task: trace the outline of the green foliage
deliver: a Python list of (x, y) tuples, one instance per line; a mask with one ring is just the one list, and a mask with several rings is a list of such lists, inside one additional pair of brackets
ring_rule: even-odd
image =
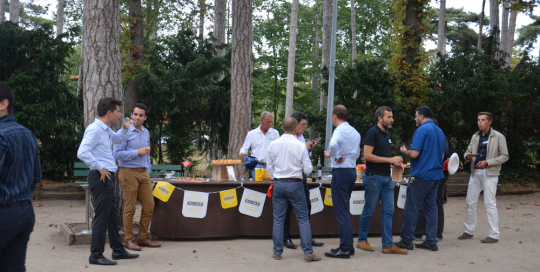
[(62, 180), (70, 179), (73, 174), (73, 162), (77, 161), (76, 154), (82, 136), (83, 126), (82, 99), (77, 97), (65, 75), (69, 68), (67, 60), (75, 44), (72, 39), (80, 30), (76, 28), (70, 30), (59, 38), (55, 38), (55, 33), (50, 25), (37, 26), (32, 30), (27, 30), (10, 22), (0, 23), (0, 80), (6, 82), (13, 90), (16, 98), (14, 114), (18, 122), (32, 131), (35, 135), (40, 146), (40, 157), (42, 165), (43, 179)]
[(230, 101), (230, 76), (228, 71), (230, 66), (230, 54), (225, 58), (215, 57), (215, 51), (211, 39), (205, 39), (201, 44), (191, 30), (184, 30), (177, 34), (160, 39), (158, 43), (147, 47), (146, 57), (149, 63), (149, 70), (143, 69), (140, 89), (142, 102), (149, 107), (147, 125), (149, 130), (154, 132), (161, 131), (160, 135), (151, 135), (152, 149), (155, 153), (156, 137), (167, 137), (167, 155), (170, 163), (177, 164), (188, 159), (195, 150), (189, 147), (195, 142), (202, 146), (217, 146), (226, 154), (229, 131)]

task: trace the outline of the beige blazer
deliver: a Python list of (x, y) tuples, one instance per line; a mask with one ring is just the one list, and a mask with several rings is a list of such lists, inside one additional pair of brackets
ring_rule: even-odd
[[(488, 139), (487, 151), (487, 155), (486, 159), (487, 163), (487, 176), (499, 176), (502, 164), (509, 160), (509, 157), (506, 140), (505, 136), (501, 133), (491, 128), (490, 135)], [(464, 156), (465, 161), (467, 161), (467, 154), (470, 153), (476, 154), (478, 150), (478, 145), (480, 136), (477, 131), (472, 137)], [(474, 168), (476, 157), (471, 158), (471, 169), (473, 172), (476, 168)]]

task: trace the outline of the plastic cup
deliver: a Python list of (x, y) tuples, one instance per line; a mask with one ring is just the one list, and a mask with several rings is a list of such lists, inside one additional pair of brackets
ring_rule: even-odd
[(124, 125), (127, 129), (128, 128), (131, 126), (130, 119), (129, 118), (125, 118), (124, 121)]

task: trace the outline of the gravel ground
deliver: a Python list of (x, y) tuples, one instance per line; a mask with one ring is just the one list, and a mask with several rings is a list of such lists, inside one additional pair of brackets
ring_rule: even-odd
[[(36, 224), (29, 243), (27, 254), (27, 271), (217, 271), (298, 271), (310, 269), (316, 271), (490, 271), (540, 271), (540, 193), (525, 195), (501, 196), (497, 197), (499, 214), (500, 240), (497, 244), (482, 244), (479, 240), (485, 238), (490, 232), (482, 195), (478, 207), (478, 224), (474, 239), (462, 241), (456, 238), (463, 232), (463, 224), (466, 208), (465, 197), (451, 197), (445, 207), (446, 221), (443, 241), (439, 242), (439, 251), (435, 252), (416, 249), (406, 255), (386, 255), (381, 253), (380, 238), (374, 237), (369, 239), (376, 252), (364, 252), (358, 249), (355, 256), (348, 260), (333, 259), (324, 257), (321, 261), (308, 263), (303, 261), (303, 254), (301, 250), (285, 250), (281, 262), (272, 259), (272, 238), (260, 239), (238, 239), (206, 241), (160, 241), (163, 247), (155, 249), (144, 248), (137, 260), (120, 260), (117, 265), (109, 267), (96, 266), (88, 263), (90, 245), (69, 246), (62, 238), (56, 225), (83, 222), (85, 211), (84, 201), (44, 200), (33, 204), (43, 203), (42, 207), (35, 207), (36, 217)], [(338, 245), (338, 238), (316, 238), (325, 243), (324, 247), (314, 249), (316, 254), (322, 255)], [(105, 256), (110, 258), (111, 251), (107, 244)], [(136, 221), (140, 213), (140, 206), (137, 207)], [(294, 241), (298, 246), (300, 242), (297, 237)], [(394, 241), (399, 241), (399, 237), (395, 236)]]

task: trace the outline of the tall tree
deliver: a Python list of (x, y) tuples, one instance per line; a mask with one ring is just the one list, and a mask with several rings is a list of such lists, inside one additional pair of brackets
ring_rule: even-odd
[[(331, 38), (332, 18), (332, 7), (333, 5), (332, 0), (324, 0), (323, 7), (323, 26), (322, 49), (322, 67), (329, 69), (330, 57)], [(323, 111), (327, 106), (327, 98), (325, 92), (321, 90), (320, 95), (320, 111)], [(328, 79), (323, 77), (321, 80), (322, 85), (328, 81)]]
[[(495, 30), (499, 31), (501, 30), (499, 24), (499, 4), (498, 0), (490, 0), (490, 28), (491, 32), (494, 32)], [(497, 42), (500, 43), (500, 34), (496, 34), (495, 37)]]
[(124, 96), (124, 107), (129, 113), (135, 104), (139, 102), (140, 92), (139, 88), (140, 86), (140, 79), (139, 70), (144, 59), (143, 51), (144, 47), (144, 35), (142, 5), (141, 0), (128, 0), (129, 18), (130, 47), (129, 50), (129, 76), (126, 85), (126, 90)]
[(298, 20), (298, 14), (299, 0), (293, 0), (291, 10), (291, 20), (289, 32), (289, 41), (288, 60), (287, 79), (286, 98), (285, 117), (290, 117), (293, 112), (294, 86), (295, 65), (296, 49), (297, 26)]
[[(228, 155), (228, 159), (237, 159), (239, 156), (239, 152), (247, 134), (251, 127), (251, 110), (253, 83), (252, 80), (253, 65), (252, 58), (253, 36), (253, 27), (252, 0), (234, 0), (232, 4), (232, 40), (231, 85), (230, 120)], [(246, 173), (242, 167), (235, 167), (240, 178), (247, 177)]]
[[(510, 65), (513, 52), (514, 41), (518, 11), (516, 8), (513, 8), (510, 13), (510, 20), (508, 30), (506, 47), (505, 50), (507, 54), (506, 59), (506, 65), (508, 66)], [(514, 0), (514, 4), (518, 4), (518, 0)]]
[(510, 1), (506, 0), (504, 0), (502, 4), (503, 6), (502, 15), (502, 19), (500, 25), (501, 25), (500, 42), (500, 49), (505, 52), (506, 52), (507, 45), (508, 41), (508, 31), (509, 15)]
[(437, 52), (442, 56), (444, 56), (446, 52), (446, 4), (446, 0), (439, 0), (440, 6), (439, 15), (438, 36), (438, 45)]
[(19, 0), (10, 0), (10, 21), (14, 23), (18, 24), (20, 20), (20, 4)]
[(5, 1), (7, 0), (0, 0), (0, 23), (4, 21), (5, 19)]
[[(226, 18), (227, 0), (214, 0), (214, 8), (215, 12), (214, 19), (214, 36), (217, 40), (215, 45), (218, 45), (226, 42)], [(222, 57), (226, 54), (225, 49), (217, 49), (217, 56)]]
[[(516, 45), (518, 45), (524, 47), (532, 48), (540, 36), (540, 16), (537, 16), (530, 14), (531, 19), (533, 19), (533, 22), (531, 24), (520, 27), (517, 31), (519, 34), (518, 38), (516, 41)], [(540, 48), (539, 50), (539, 55), (540, 53)]]
[(356, 34), (356, 21), (355, 8), (355, 4), (354, 0), (351, 0), (351, 7), (350, 5), (351, 13), (351, 33), (352, 41), (351, 39), (352, 51), (352, 61), (353, 65), (356, 61), (357, 59), (357, 53)]
[(65, 4), (64, 0), (58, 0), (57, 9), (57, 33), (56, 31), (57, 36), (63, 34), (64, 15), (64, 12)]
[[(312, 87), (312, 112), (317, 108), (317, 100), (318, 84), (320, 69), (319, 49), (320, 43), (319, 29), (320, 25), (320, 10), (319, 8), (316, 17), (316, 21), (315, 34), (313, 50), (313, 58), (312, 62), (313, 72), (311, 87)], [(311, 127), (310, 134), (310, 139), (316, 139), (316, 131), (315, 122), (313, 122)]]
[(206, 10), (205, 0), (199, 0), (199, 38), (200, 42), (202, 42), (204, 37), (204, 21)]
[(478, 47), (477, 45), (478, 50), (481, 50), (482, 44), (482, 39), (483, 25), (485, 13), (485, 4), (486, 0), (483, 0), (482, 3), (482, 8), (479, 25), (478, 40)]

